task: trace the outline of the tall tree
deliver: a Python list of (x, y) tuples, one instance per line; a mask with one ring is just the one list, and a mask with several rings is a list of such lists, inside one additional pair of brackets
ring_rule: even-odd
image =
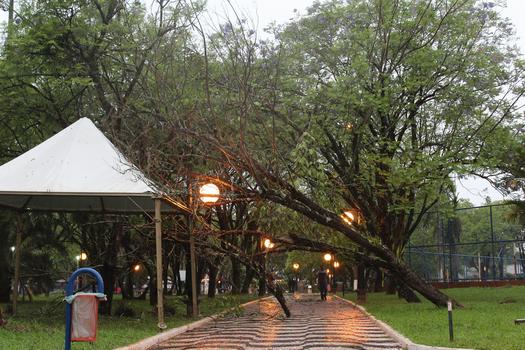
[[(386, 268), (400, 280), (440, 306), (446, 305), (447, 297), (416, 276), (402, 261), (405, 245), (425, 213), (434, 206), (451, 186), (450, 174), (470, 171), (480, 164), (479, 156), (484, 144), (494, 136), (493, 131), (513, 116), (517, 102), (523, 94), (523, 74), (516, 51), (506, 44), (512, 30), (510, 24), (501, 18), (491, 5), (468, 0), (444, 1), (407, 1), (356, 0), (316, 3), (310, 8), (307, 15), (276, 31), (277, 39), (273, 44), (259, 46), (251, 41), (241, 22), (228, 28), (221, 62), (230, 76), (222, 81), (219, 98), (238, 104), (229, 126), (238, 130), (238, 139), (201, 136), (222, 151), (226, 162), (259, 186), (261, 196), (298, 212), (323, 225), (339, 231), (364, 250), (355, 254), (370, 264)], [(345, 208), (355, 210), (356, 219), (351, 226), (339, 217)]]

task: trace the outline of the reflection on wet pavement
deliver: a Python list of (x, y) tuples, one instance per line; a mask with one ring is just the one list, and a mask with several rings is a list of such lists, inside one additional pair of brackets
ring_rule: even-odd
[(151, 349), (161, 350), (200, 349), (279, 349), (287, 350), (310, 349), (355, 349), (372, 350), (387, 349), (398, 350), (402, 348), (370, 319), (358, 309), (339, 299), (329, 297), (328, 301), (320, 301), (318, 296), (301, 294), (287, 299), (292, 315), (289, 319), (284, 316), (278, 303), (273, 298), (250, 304), (246, 307), (242, 316), (229, 315), (191, 331), (179, 335)]

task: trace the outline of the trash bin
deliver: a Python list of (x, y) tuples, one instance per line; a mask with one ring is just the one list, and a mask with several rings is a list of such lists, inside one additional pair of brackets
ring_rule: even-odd
[(98, 318), (98, 298), (96, 294), (83, 294), (76, 296), (72, 304), (72, 308), (71, 341), (76, 342), (92, 342), (96, 341), (96, 337)]

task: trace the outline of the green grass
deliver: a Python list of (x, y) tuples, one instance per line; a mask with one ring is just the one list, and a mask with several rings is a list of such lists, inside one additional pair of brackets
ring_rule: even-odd
[[(455, 341), (449, 342), (447, 309), (439, 309), (426, 300), (419, 304), (409, 304), (394, 295), (387, 295), (383, 293), (372, 293), (367, 295), (367, 303), (364, 305), (368, 312), (385, 322), (416, 343), (428, 345), (451, 347), (459, 347), (489, 350), (520, 350), (525, 349), (525, 325), (514, 325), (514, 318), (525, 318), (525, 287), (510, 287), (496, 288), (470, 288), (450, 289), (442, 290), (448, 295), (460, 302), (465, 308), (453, 310), (454, 334)], [(345, 296), (351, 300), (355, 301), (354, 293), (350, 293)]]
[[(60, 297), (51, 297), (47, 299), (39, 298), (31, 303), (21, 301), (18, 305), (18, 317), (9, 318), (6, 326), (0, 329), (0, 349), (21, 350), (31, 349), (48, 350), (62, 350), (64, 345), (65, 319), (65, 308), (64, 303), (59, 303)], [(158, 333), (156, 323), (155, 308), (150, 306), (148, 301), (134, 300), (128, 302), (138, 315), (134, 318), (113, 316), (100, 316), (96, 342), (92, 344), (88, 343), (72, 343), (72, 349), (82, 349), (89, 350), (102, 349), (106, 350), (129, 344)], [(203, 298), (200, 304), (200, 310), (203, 317), (215, 314), (239, 305), (255, 298), (254, 296), (248, 295), (231, 296), (227, 295), (220, 295), (213, 299)], [(186, 317), (186, 307), (178, 297), (167, 297), (166, 305), (175, 307), (175, 315), (165, 317), (168, 328), (178, 327), (196, 320)], [(119, 300), (114, 300), (113, 309), (117, 307)], [(7, 305), (0, 305), (5, 310)]]

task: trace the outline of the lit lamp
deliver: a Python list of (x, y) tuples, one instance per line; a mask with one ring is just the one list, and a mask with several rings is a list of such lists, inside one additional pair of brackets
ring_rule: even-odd
[(139, 272), (140, 270), (140, 266), (141, 265), (137, 264), (133, 267), (133, 269), (135, 272)]
[(355, 218), (354, 212), (350, 210), (346, 210), (339, 216), (349, 225), (350, 225), (354, 222)]
[(327, 262), (330, 262), (332, 259), (332, 255), (330, 253), (326, 253), (324, 256), (324, 260)]
[(333, 266), (334, 264), (334, 268), (338, 268), (340, 265), (340, 263), (336, 261), (335, 260)]
[(268, 249), (272, 249), (274, 247), (274, 243), (268, 238), (266, 238), (263, 243), (266, 248)]
[(361, 216), (357, 210), (355, 209), (344, 209), (343, 213), (338, 216), (345, 222), (349, 225), (355, 224), (359, 224), (361, 221)]
[(299, 269), (300, 265), (298, 263), (294, 263), (293, 265), (293, 269), (297, 271)]
[(219, 200), (220, 196), (220, 191), (218, 186), (212, 183), (208, 183), (203, 185), (199, 188), (199, 197), (201, 201), (207, 204), (211, 204), (216, 202)]

